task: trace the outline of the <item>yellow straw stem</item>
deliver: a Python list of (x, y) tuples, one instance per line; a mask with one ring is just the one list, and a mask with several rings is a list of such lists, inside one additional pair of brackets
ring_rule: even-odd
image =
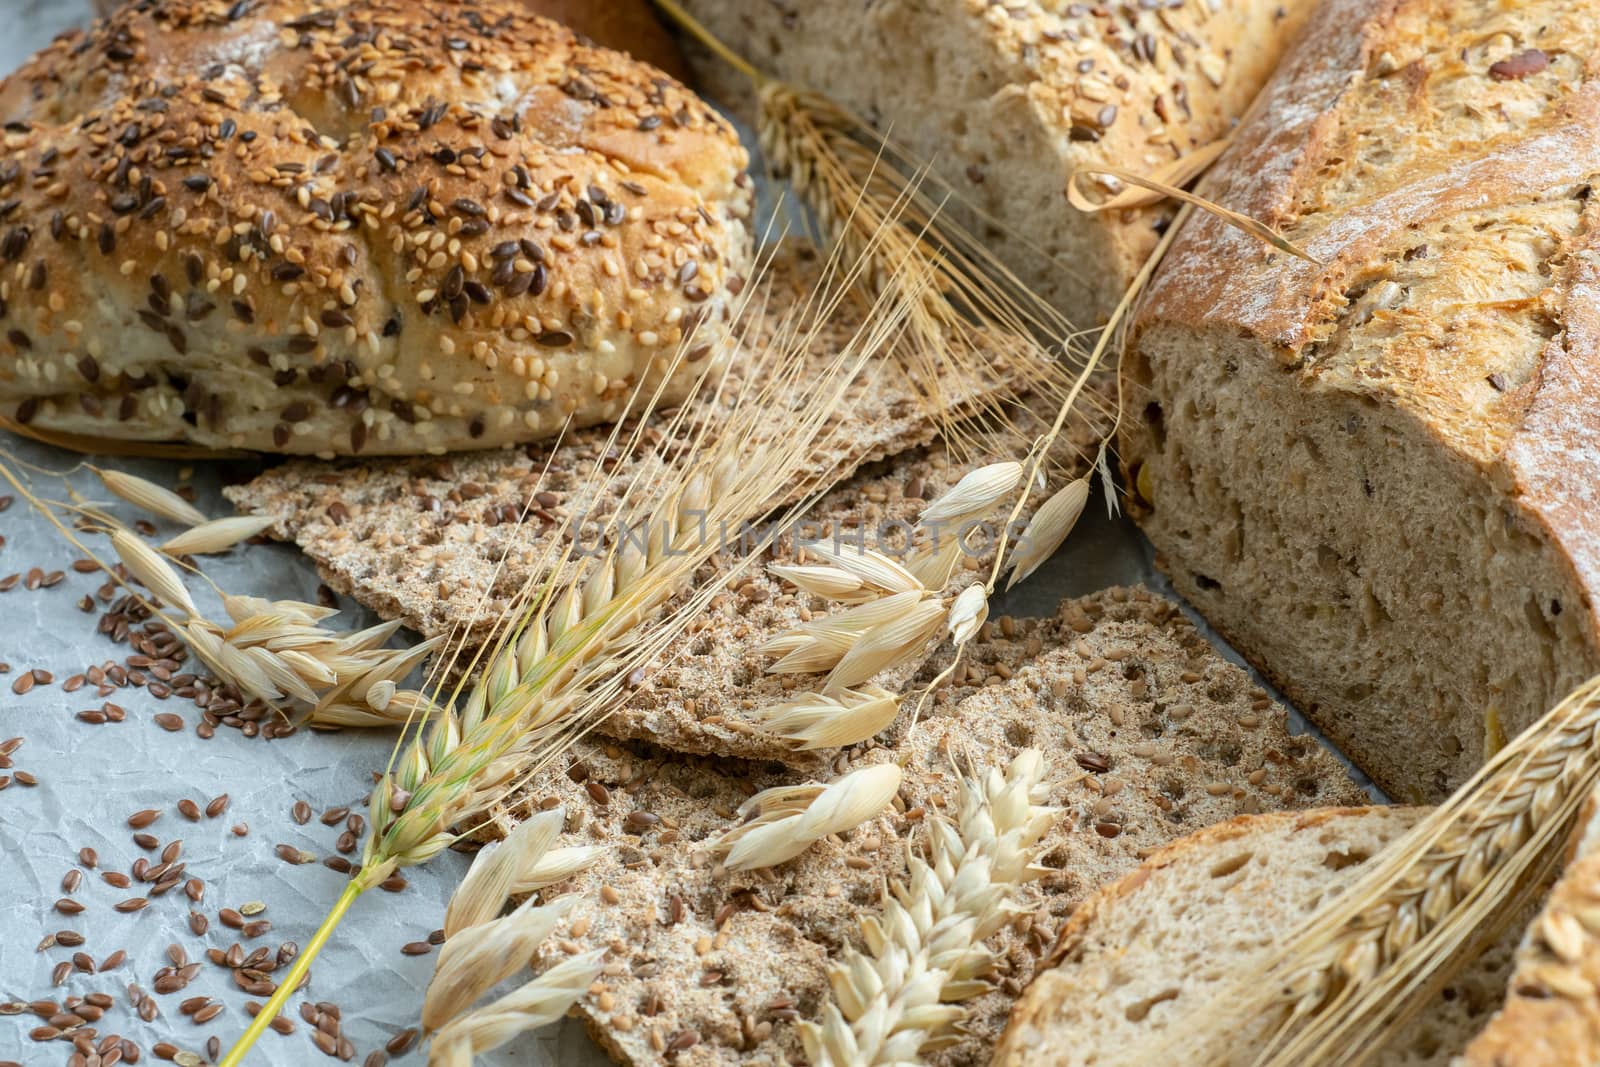
[(371, 886), (363, 874), (352, 880), (346, 887), (307, 945), (302, 950), (272, 996), (220, 1062), (219, 1067), (238, 1067), (262, 1033), (281, 1012), (297, 989), (310, 966), (356, 899)]

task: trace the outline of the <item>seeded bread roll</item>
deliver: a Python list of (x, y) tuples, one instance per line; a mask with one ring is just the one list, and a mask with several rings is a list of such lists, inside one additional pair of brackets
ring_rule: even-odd
[[(1083, 214), (1066, 201), (1067, 180), (1077, 168), (1101, 162), (1149, 173), (1225, 135), (1249, 104), (1315, 0), (1149, 0), (1111, 5), (1030, 0), (682, 0), (693, 15), (762, 71), (829, 95), (881, 129), (922, 160), (981, 214), (958, 203), (947, 205), (1027, 283), (1086, 327), (1104, 321), (1150, 252), (1172, 212), (1167, 207)], [(704, 81), (746, 91), (747, 84), (729, 80), (725, 64), (688, 50)], [(1079, 183), (1093, 197), (1102, 178)], [(1005, 224), (1007, 233), (984, 223), (984, 216)]]
[[(1226, 979), (1270, 959), (1285, 933), (1356, 879), (1364, 864), (1411, 828), (1423, 810), (1371, 807), (1251, 815), (1208, 827), (1162, 848), (1132, 873), (1089, 898), (1073, 914), (1059, 938), (1053, 968), (1038, 975), (1017, 1004), (991, 1065), (1000, 1067), (1105, 1067), (1163, 1062), (1156, 1050), (1180, 1048), (1195, 1062), (1218, 1062), (1244, 1067), (1257, 1062), (1268, 1032), (1266, 1017), (1240, 1031), (1177, 1033), (1222, 992)], [(1361, 1049), (1375, 1067), (1445, 1067), (1488, 1017), (1510, 971), (1513, 934), (1491, 945), (1381, 1049)]]
[(682, 348), (689, 356), (667, 392), (678, 397), (722, 336), (748, 260), (746, 157), (732, 129), (686, 89), (647, 65), (590, 44), (513, 2), (256, 0), (150, 0), (128, 4), (84, 33), (61, 38), (0, 85), (0, 117), (7, 121), (0, 187), (0, 411), (54, 431), (316, 454), (434, 452), (524, 441), (617, 416), (641, 378), (659, 375)]
[(1600, 665), (1600, 511), (1600, 202), (1590, 194), (1600, 169), (1600, 6), (1543, 0), (1511, 5), (1486, 0), (1335, 0), (1322, 6), (1201, 192), (1278, 228), (1322, 263), (1289, 257), (1208, 215), (1195, 215), (1157, 275), (1122, 366), (1129, 411), (1121, 450), (1137, 491), (1131, 509), (1158, 549), (1177, 588), (1392, 796), (1412, 802), (1441, 797)]

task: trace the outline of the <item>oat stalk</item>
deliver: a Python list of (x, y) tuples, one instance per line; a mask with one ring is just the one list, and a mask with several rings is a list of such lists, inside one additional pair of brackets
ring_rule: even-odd
[(598, 975), (601, 952), (585, 954), (559, 964), (488, 1005), (470, 1008), (497, 984), (524, 967), (570, 909), (575, 898), (567, 897), (539, 903), (531, 897), (507, 916), (499, 917), (522, 881), (532, 876), (562, 829), (564, 816), (554, 809), (521, 823), (505, 840), (482, 849), (449, 903), (444, 927), (446, 938), (425, 996), (422, 1021), (425, 1032), (433, 1034), (429, 1063), (441, 1067), (468, 1067), (475, 1056), (490, 1051), (522, 1033), (558, 1020)]
[(927, 857), (910, 856), (909, 880), (892, 885), (881, 914), (862, 922), (865, 951), (852, 950), (829, 971), (834, 1000), (824, 1007), (821, 1021), (801, 1023), (801, 1036), (812, 1067), (869, 1067), (918, 1063), (923, 1052), (956, 1041), (955, 1027), (966, 1013), (958, 1004), (990, 988), (982, 978), (993, 962), (983, 942), (1013, 917), (1012, 898), (1018, 886), (1044, 872), (1033, 863), (1039, 841), (1060, 812), (1042, 805), (1043, 758), (1036, 749), (1019, 752), (1004, 773), (992, 768), (983, 776), (962, 776), (959, 813), (955, 823), (941, 816), (928, 821)]
[[(1585, 801), (1600, 782), (1600, 677), (1586, 682), (1499, 752), (1464, 786), (1370, 864), (1350, 886), (1294, 930), (1267, 962), (1235, 976), (1213, 1003), (1200, 1006), (1201, 1032), (1261, 1018), (1273, 1020), (1257, 1063), (1311, 1065), (1351, 1062), (1352, 1050), (1376, 1051), (1512, 919), (1531, 903), (1554, 868)], [(1222, 1062), (1238, 1049), (1209, 1048), (1204, 1062)]]
[(879, 763), (851, 772), (827, 785), (811, 784), (778, 786), (762, 791), (743, 803), (737, 813), (744, 820), (717, 840), (711, 850), (725, 856), (724, 863), (729, 870), (746, 870), (775, 866), (799, 855), (822, 838), (850, 831), (887, 808), (900, 787), (902, 772), (894, 763)]
[[(394, 712), (427, 713), (431, 706), (423, 694), (396, 686), (439, 644), (434, 638), (404, 650), (383, 647), (398, 628), (398, 623), (383, 624), (360, 631), (338, 632), (321, 625), (337, 611), (295, 601), (274, 602), (220, 592), (230, 624), (209, 619), (196, 605), (173, 558), (147, 544), (111, 517), (85, 509), (108, 535), (121, 568), (93, 551), (9, 465), (0, 464), (0, 475), (78, 551), (152, 611), (216, 677), (237, 687), (243, 695), (274, 707), (291, 700), (309, 709), (305, 720), (313, 727), (389, 722)], [(187, 521), (187, 502), (144, 480), (110, 471), (96, 471), (108, 488), (125, 499), (177, 521)], [(205, 517), (196, 511), (201, 521), (190, 533), (206, 529)]]

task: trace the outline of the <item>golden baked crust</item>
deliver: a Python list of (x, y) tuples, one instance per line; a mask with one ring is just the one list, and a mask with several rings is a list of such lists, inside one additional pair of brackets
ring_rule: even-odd
[[(746, 156), (731, 128), (698, 98), (659, 72), (500, 0), (141, 0), (83, 33), (64, 35), (0, 86), (0, 116), (7, 122), (0, 165), (0, 401), (17, 420), (69, 431), (306, 453), (396, 453), (488, 446), (551, 435), (571, 416), (581, 425), (615, 417), (642, 376), (665, 369), (686, 337), (697, 360), (722, 336), (748, 257)], [(676, 374), (678, 394), (696, 369), (691, 363)]]
[(1317, 11), (1201, 192), (1274, 227), (1321, 262), (1293, 259), (1211, 216), (1198, 213), (1177, 240), (1139, 314), (1123, 375), (1133, 409), (1154, 417), (1125, 431), (1123, 454), (1155, 495), (1132, 508), (1169, 561), (1177, 585), (1387, 790), (1410, 802), (1443, 795), (1600, 663), (1600, 533), (1593, 502), (1600, 466), (1600, 274), (1593, 181), (1600, 176), (1600, 13), (1594, 4), (1474, 0), (1333, 0)]

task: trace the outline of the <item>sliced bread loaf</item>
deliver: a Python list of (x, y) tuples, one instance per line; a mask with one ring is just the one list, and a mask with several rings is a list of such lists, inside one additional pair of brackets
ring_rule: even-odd
[[(588, 745), (529, 785), (520, 803), (532, 808), (563, 807), (569, 824), (560, 844), (603, 846), (594, 867), (552, 891), (578, 894), (570, 929), (550, 950), (606, 948), (605, 974), (577, 1008), (596, 1037), (619, 1062), (637, 1065), (781, 1064), (801, 1054), (793, 1020), (817, 1017), (828, 991), (827, 965), (847, 945), (859, 945), (859, 921), (878, 907), (886, 880), (904, 877), (906, 843), (918, 840), (921, 818), (952, 803), (959, 766), (1003, 766), (1024, 746), (1047, 753), (1047, 802), (1064, 812), (1041, 846), (1047, 875), (1020, 890), (1020, 916), (991, 942), (998, 961), (994, 990), (970, 1003), (969, 1032), (958, 1044), (929, 1058), (936, 1064), (984, 1064), (1016, 998), (1077, 902), (1177, 836), (1243, 812), (1357, 802), (1363, 797), (1331, 754), (1310, 739), (1289, 737), (1283, 713), (1188, 625), (1174, 605), (1142, 591), (1116, 590), (1063, 605), (1060, 636), (1044, 647), (1035, 625), (993, 622), (972, 649), (974, 669), (904, 737), (839, 753), (831, 770), (810, 776), (771, 765), (679, 755), (622, 743)], [(713, 838), (735, 824), (737, 806), (760, 789), (818, 779), (882, 761), (900, 761), (905, 777), (893, 810), (776, 868), (746, 872), (725, 872), (707, 849)]]
[(1600, 666), (1600, 521), (1593, 501), (1600, 463), (1600, 204), (1590, 191), (1600, 172), (1600, 6), (1563, 0), (1329, 0), (1317, 12), (1201, 192), (1275, 227), (1319, 261), (1290, 257), (1206, 214), (1193, 217), (1153, 282), (1122, 365), (1128, 419), (1121, 449), (1135, 492), (1129, 508), (1155, 544), (1176, 587), (1393, 797), (1413, 803), (1448, 795), (1494, 751)]
[(1504, 1005), (1468, 1048), (1456, 1067), (1561, 1067), (1600, 1064), (1600, 794), (1591, 795), (1573, 843), (1572, 856), (1536, 919), (1528, 927), (1517, 953)]
[[(1218, 992), (1222, 979), (1235, 969), (1265, 960), (1284, 934), (1356, 877), (1362, 865), (1410, 828), (1422, 813), (1419, 809), (1373, 807), (1245, 816), (1201, 831), (1165, 848), (1120, 882), (1102, 889), (1075, 912), (1062, 935), (1055, 968), (1039, 975), (1018, 1003), (995, 1058), (995, 1067), (1079, 1067), (1150, 1063), (1157, 1049), (1194, 1047), (1172, 1027)], [(1486, 952), (1368, 1063), (1394, 1067), (1444, 1067), (1492, 1012), (1510, 968), (1510, 938)], [(1257, 1029), (1224, 1037), (1239, 1067), (1252, 1063), (1267, 1026), (1263, 1019)]]
[[(1106, 5), (1035, 0), (809, 0), (805, 3), (734, 0), (684, 0), (684, 6), (762, 71), (832, 96), (931, 166), (966, 203), (947, 206), (1027, 283), (1086, 327), (1105, 320), (1172, 215), (1165, 207), (1081, 213), (1066, 200), (1067, 181), (1079, 167), (1106, 163), (1147, 174), (1227, 134), (1269, 74), (1277, 57), (1313, 4), (1308, 0), (1187, 0)], [(706, 59), (713, 94), (725, 67)], [(1098, 197), (1096, 178), (1079, 184)]]

